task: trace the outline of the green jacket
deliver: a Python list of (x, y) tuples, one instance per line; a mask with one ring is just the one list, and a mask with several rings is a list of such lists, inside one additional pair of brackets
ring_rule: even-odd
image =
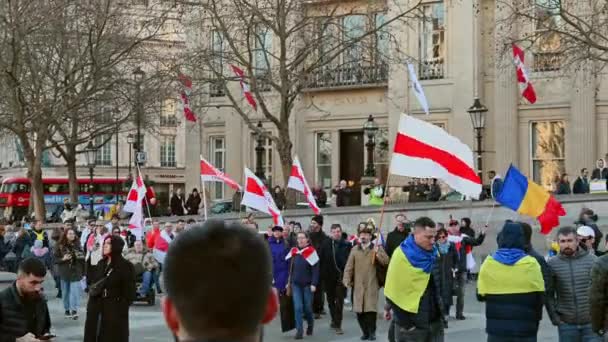
[(592, 268), (591, 275), (590, 302), (590, 307), (592, 330), (597, 333), (600, 330), (606, 330), (608, 327), (608, 255), (605, 255), (597, 259), (597, 260)]

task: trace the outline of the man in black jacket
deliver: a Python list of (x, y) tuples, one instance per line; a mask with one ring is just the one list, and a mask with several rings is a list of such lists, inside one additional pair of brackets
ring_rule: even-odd
[(581, 169), (581, 174), (575, 181), (573, 185), (573, 194), (582, 194), (589, 193), (590, 191), (590, 186), (588, 177), (589, 175), (588, 171), (586, 168), (582, 168), (584, 169)]
[[(310, 230), (310, 241), (314, 248), (318, 253), (321, 261), (320, 266), (322, 269), (323, 265), (323, 257), (322, 247), (325, 241), (330, 239), (324, 232), (322, 228), (323, 224), (323, 215), (314, 215), (311, 221)], [(313, 312), (316, 320), (321, 318), (321, 314), (325, 314), (324, 307), (324, 278), (321, 274), (319, 287), (313, 296)]]
[(51, 324), (47, 304), (42, 292), (43, 284), (46, 273), (46, 267), (41, 261), (35, 258), (29, 258), (22, 261), (19, 267), (17, 279), (12, 286), (0, 292), (0, 342), (33, 342), (44, 336), (49, 335)]
[(395, 218), (396, 220), (396, 226), (394, 230), (387, 235), (386, 246), (386, 251), (389, 257), (391, 257), (394, 251), (408, 236), (410, 232), (409, 222), (407, 222), (407, 219), (404, 214), (398, 213)]
[(331, 239), (326, 239), (323, 243), (320, 254), (324, 257), (321, 261), (321, 278), (325, 280), (323, 284), (326, 294), (331, 317), (331, 323), (330, 327), (335, 330), (337, 335), (345, 334), (341, 328), (344, 299), (346, 294), (346, 289), (342, 283), (344, 270), (352, 245), (343, 239), (342, 228), (338, 223), (331, 226)]

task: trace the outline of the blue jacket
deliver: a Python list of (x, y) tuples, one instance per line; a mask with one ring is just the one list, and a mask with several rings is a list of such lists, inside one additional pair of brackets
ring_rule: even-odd
[(318, 288), (319, 283), (320, 263), (318, 262), (312, 266), (300, 254), (296, 254), (292, 259), (293, 265), (291, 281), (292, 284), (303, 287), (313, 285)]
[(498, 178), (493, 179), (491, 185), (491, 194), (493, 199), (495, 199), (500, 192), (502, 191), (503, 185), (503, 181), (502, 179), (497, 177)]
[(270, 237), (268, 240), (269, 245), (273, 263), (273, 274), (274, 286), (277, 290), (281, 291), (285, 289), (287, 284), (289, 272), (289, 261), (285, 260), (286, 255), (289, 251), (289, 246), (285, 243), (283, 239), (275, 239), (274, 237)]

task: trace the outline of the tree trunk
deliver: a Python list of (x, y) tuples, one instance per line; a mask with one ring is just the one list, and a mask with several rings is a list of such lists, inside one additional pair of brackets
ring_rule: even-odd
[(66, 162), (67, 168), (69, 187), (69, 193), (70, 203), (74, 204), (78, 204), (79, 186), (77, 179), (76, 162), (76, 150), (75, 146), (71, 145), (67, 145), (64, 158)]
[(35, 214), (35, 219), (45, 220), (45, 213), (46, 209), (44, 203), (44, 189), (42, 179), (42, 170), (41, 166), (42, 162), (42, 153), (35, 153), (29, 144), (24, 146), (24, 153), (26, 157), (27, 173), (31, 183), (30, 196), (30, 206), (32, 206)]
[(287, 191), (287, 186), (290, 175), (293, 162), (292, 153), (292, 144), (289, 137), (288, 128), (284, 130), (279, 130), (278, 140), (277, 145), (277, 150), (278, 152), (284, 179), (286, 202), (286, 208), (295, 208), (296, 204), (296, 194), (294, 190)]

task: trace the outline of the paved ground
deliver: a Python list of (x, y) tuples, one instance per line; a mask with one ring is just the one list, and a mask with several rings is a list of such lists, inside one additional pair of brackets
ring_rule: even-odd
[[(465, 313), (467, 320), (461, 321), (450, 319), (446, 337), (446, 341), (457, 342), (481, 341), (485, 340), (483, 313), (483, 304), (476, 302), (474, 295), (474, 284), (469, 284), (466, 298)], [(130, 310), (131, 341), (173, 341), (164, 324), (158, 303), (155, 307), (151, 307), (136, 305)], [(346, 307), (344, 326), (345, 335), (337, 336), (329, 329), (329, 317), (316, 321), (314, 336), (304, 340), (319, 342), (331, 341), (340, 342), (352, 342), (359, 341), (360, 333), (354, 313), (350, 312), (350, 306)], [(53, 298), (49, 302), (53, 326), (53, 331), (58, 337), (56, 341), (82, 341), (84, 328), (84, 317), (77, 321), (63, 319), (63, 310), (61, 301)], [(280, 327), (277, 319), (265, 329), (265, 341), (293, 341), (293, 332), (284, 334), (280, 333)], [(557, 329), (551, 326), (546, 318), (542, 323), (538, 341), (557, 341)], [(378, 341), (387, 341), (386, 337), (388, 326), (386, 322), (378, 320)], [(49, 296), (56, 293), (53, 288), (47, 289)], [(86, 297), (82, 302), (83, 308), (80, 315), (84, 315), (84, 309), (86, 302)]]

